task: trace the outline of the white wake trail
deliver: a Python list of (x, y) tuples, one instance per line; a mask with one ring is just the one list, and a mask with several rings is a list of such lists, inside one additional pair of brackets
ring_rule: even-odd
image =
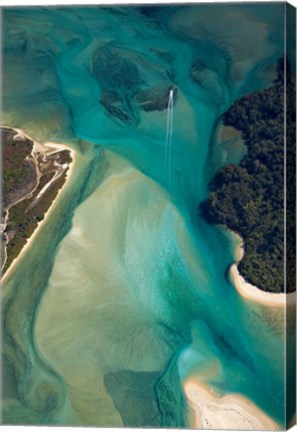
[(174, 92), (172, 88), (169, 93), (168, 103), (167, 110), (167, 121), (166, 132), (165, 151), (164, 164), (165, 172), (167, 175), (168, 188), (171, 189), (171, 174), (172, 152), (172, 147), (173, 125), (173, 106), (174, 98), (173, 100)]

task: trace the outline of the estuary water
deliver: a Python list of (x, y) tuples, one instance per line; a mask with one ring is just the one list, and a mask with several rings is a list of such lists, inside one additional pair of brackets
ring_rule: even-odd
[(204, 5), (193, 6), (16, 8), (4, 10), (3, 117), (5, 124), (22, 129), (37, 140), (68, 143), (77, 153), (73, 174), (46, 222), (3, 286), (3, 333), (4, 366), (3, 423), (36, 424), (187, 427), (187, 407), (182, 388), (183, 379), (193, 374), (219, 394), (238, 393), (244, 395), (281, 425), (285, 424), (284, 364), (284, 310), (258, 305), (241, 297), (227, 279), (227, 268), (234, 260), (235, 241), (219, 227), (207, 225), (199, 216), (199, 204), (208, 194), (207, 186), (219, 164), (212, 150), (219, 147), (217, 129), (221, 115), (242, 95), (268, 86), (273, 82), (276, 62), (283, 54), (284, 4)]

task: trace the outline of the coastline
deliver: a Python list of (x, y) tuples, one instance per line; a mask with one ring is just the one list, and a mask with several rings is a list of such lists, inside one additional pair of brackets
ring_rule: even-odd
[(231, 265), (229, 271), (230, 280), (232, 284), (236, 289), (239, 294), (244, 298), (255, 302), (264, 305), (278, 307), (295, 306), (296, 302), (296, 292), (288, 293), (278, 293), (268, 292), (264, 291), (253, 285), (247, 282), (241, 274), (240, 274), (237, 266), (239, 262), (243, 257), (244, 253), (244, 243), (242, 238), (237, 234), (232, 231), (228, 230), (234, 240), (236, 240), (237, 244), (235, 247), (234, 255), (236, 262)]
[(33, 233), (27, 240), (20, 252), (18, 256), (12, 261), (10, 266), (1, 278), (1, 284), (4, 284), (9, 278), (14, 269), (16, 268), (19, 261), (23, 256), (32, 243), (46, 221), (55, 208), (59, 200), (61, 194), (65, 189), (71, 176), (75, 166), (76, 162), (76, 154), (75, 150), (71, 147), (63, 143), (47, 142), (43, 144), (38, 143), (32, 138), (26, 134), (23, 130), (11, 127), (11, 129), (14, 129), (20, 136), (28, 138), (33, 141), (33, 152), (35, 148), (43, 149), (43, 151), (46, 149), (53, 149), (53, 153), (60, 150), (65, 150), (69, 151), (71, 156), (72, 160), (68, 167), (65, 177), (65, 182), (62, 187), (62, 188), (58, 190), (56, 197), (53, 201), (48, 209), (45, 213), (43, 218), (37, 225)]
[(246, 299), (269, 306), (279, 307), (292, 306), (296, 305), (296, 295), (294, 292), (286, 294), (284, 293), (275, 293), (263, 291), (251, 284), (246, 281), (240, 274), (237, 267), (237, 264), (232, 264), (229, 271), (230, 279), (232, 283), (240, 295)]
[(234, 393), (225, 395), (221, 397), (215, 393), (204, 383), (193, 377), (188, 377), (183, 384), (184, 393), (188, 403), (188, 410), (189, 428), (194, 429), (212, 429), (253, 430), (281, 430), (280, 426), (272, 419), (248, 399), (242, 395)]

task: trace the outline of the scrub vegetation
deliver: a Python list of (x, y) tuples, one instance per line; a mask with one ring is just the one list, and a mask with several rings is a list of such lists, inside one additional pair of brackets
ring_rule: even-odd
[(71, 159), (70, 152), (66, 150), (49, 153), (32, 152), (33, 148), (33, 141), (27, 138), (15, 139), (16, 131), (10, 128), (1, 127), (1, 132), (3, 152), (3, 183), (2, 192), (3, 198), (2, 221), (2, 275), (8, 269), (12, 262), (18, 255), (36, 228), (38, 223), (43, 220), (46, 212), (50, 207), (66, 179), (66, 175)]

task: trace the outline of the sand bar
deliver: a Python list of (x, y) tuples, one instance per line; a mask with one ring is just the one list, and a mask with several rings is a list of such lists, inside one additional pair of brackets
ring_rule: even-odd
[(239, 394), (229, 394), (221, 397), (209, 389), (207, 385), (201, 382), (196, 378), (192, 377), (186, 379), (183, 386), (185, 395), (187, 399), (189, 408), (189, 426), (194, 429), (233, 430), (281, 430), (280, 426), (266, 414), (250, 401), (250, 400)]

